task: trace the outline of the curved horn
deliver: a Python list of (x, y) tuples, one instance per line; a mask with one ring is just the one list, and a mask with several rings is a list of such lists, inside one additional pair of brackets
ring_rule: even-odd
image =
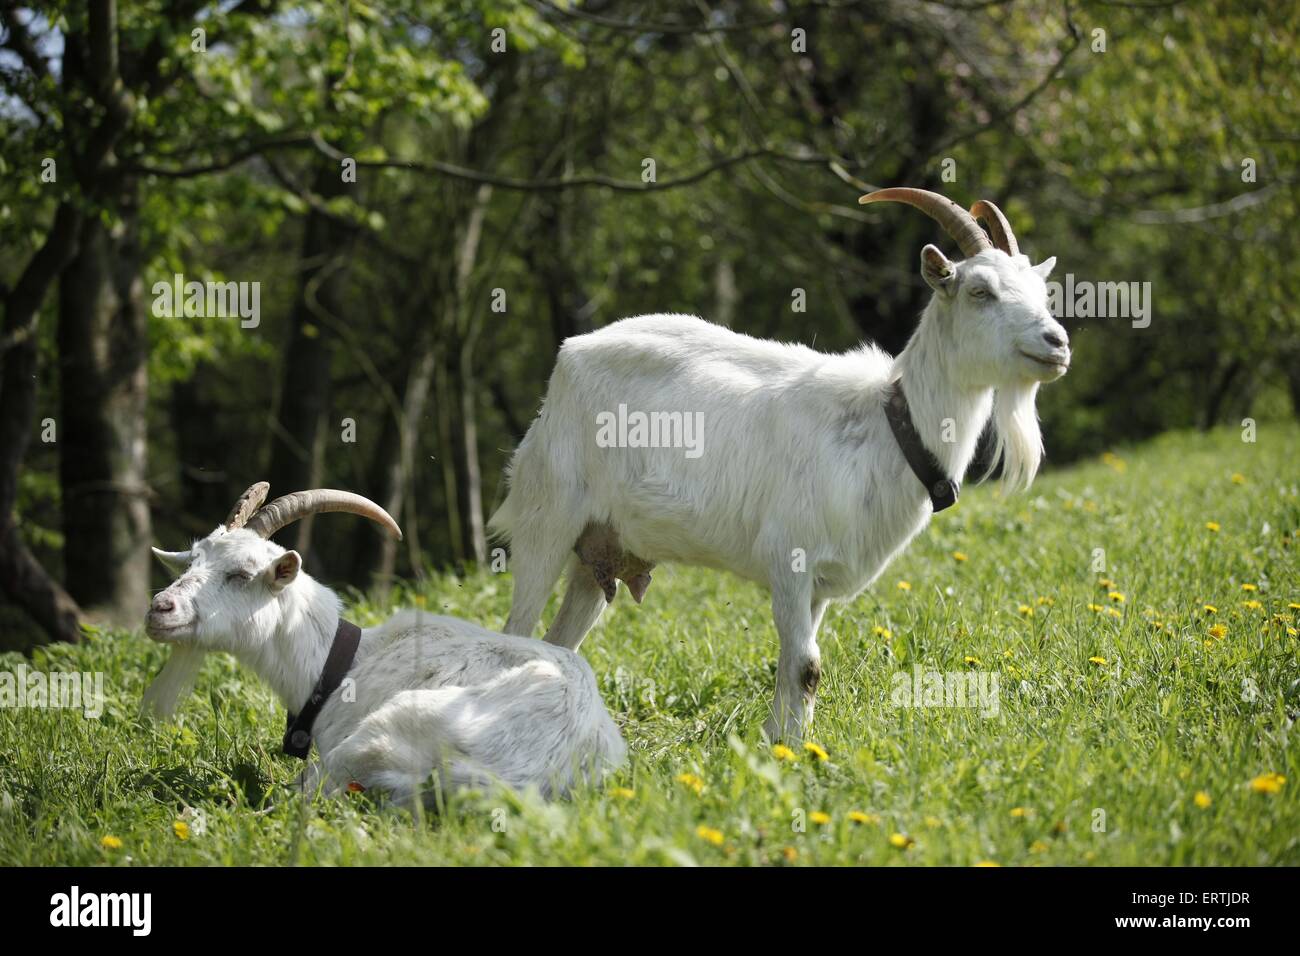
[(858, 203), (863, 204), (880, 201), (895, 201), (916, 207), (939, 223), (950, 237), (955, 240), (964, 255), (969, 257), (993, 246), (989, 238), (970, 213), (954, 202), (939, 194), (927, 190), (904, 187), (896, 187), (878, 190), (861, 197)]
[(269, 492), (269, 483), (262, 481), (254, 484), (247, 489), (236, 502), (224, 523), (227, 530), (234, 530), (244, 527), (249, 518), (258, 510), (265, 501)]
[(1017, 241), (1007, 218), (995, 204), (987, 200), (979, 200), (970, 208), (970, 213), (977, 221), (982, 220), (986, 223), (991, 238), (995, 246), (1010, 256), (1015, 256), (1019, 253)]
[(181, 552), (170, 552), (154, 547), (150, 549), (155, 557), (170, 570), (176, 573), (180, 573), (186, 569), (192, 560), (192, 550)]
[(284, 495), (270, 502), (249, 519), (245, 527), (264, 538), (268, 538), (284, 527), (311, 514), (335, 512), (346, 512), (360, 515), (378, 523), (400, 540), (403, 534), (394, 519), (379, 505), (359, 495), (344, 491), (328, 489), (315, 489)]

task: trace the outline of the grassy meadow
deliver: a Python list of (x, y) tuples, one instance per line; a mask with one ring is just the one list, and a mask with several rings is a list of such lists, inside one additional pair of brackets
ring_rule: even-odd
[[(530, 795), (501, 792), (457, 796), (443, 815), (416, 818), (363, 793), (336, 800), (300, 798), (287, 788), (301, 764), (278, 755), (284, 713), (268, 689), (227, 657), (213, 656), (175, 725), (144, 724), (134, 716), (142, 691), (165, 657), (140, 631), (101, 633), (84, 645), (0, 656), (0, 668), (104, 672), (107, 705), (97, 721), (63, 709), (0, 708), (0, 864), (408, 864), (999, 865), (1300, 864), (1300, 752), (1291, 736), (1300, 700), (1300, 428), (1265, 423), (1252, 444), (1236, 430), (1176, 434), (1044, 476), (1028, 494), (1005, 498), (991, 485), (968, 487), (958, 507), (940, 515), (868, 593), (829, 612), (821, 632), (823, 676), (811, 746), (776, 752), (758, 734), (773, 687), (777, 640), (763, 590), (721, 574), (690, 568), (660, 568), (643, 607), (622, 594), (583, 647), (630, 748), (630, 764), (601, 787), (549, 806)], [(396, 591), (382, 607), (352, 594), (349, 615), (365, 625), (410, 602), (500, 628), (509, 606), (509, 576), (483, 573), (463, 580), (444, 575)], [(969, 671), (998, 681), (997, 708), (893, 706), (894, 675)]]

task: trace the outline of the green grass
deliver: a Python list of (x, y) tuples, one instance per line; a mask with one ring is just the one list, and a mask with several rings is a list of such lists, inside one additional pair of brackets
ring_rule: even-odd
[[(972, 487), (858, 601), (831, 609), (822, 628), (823, 677), (813, 737), (830, 759), (800, 750), (795, 761), (776, 761), (758, 735), (773, 684), (776, 638), (763, 590), (718, 573), (662, 568), (642, 608), (622, 595), (583, 648), (630, 746), (631, 763), (606, 786), (552, 805), (508, 792), (461, 796), (438, 818), (415, 819), (359, 793), (338, 801), (302, 799), (287, 790), (298, 763), (277, 755), (284, 715), (269, 690), (227, 658), (213, 657), (175, 726), (150, 726), (133, 717), (144, 687), (164, 652), (137, 632), (102, 634), (85, 646), (38, 651), (34, 668), (105, 672), (108, 705), (98, 721), (64, 710), (0, 709), (0, 864), (788, 864), (1300, 864), (1300, 751), (1290, 738), (1300, 705), (1300, 540), (1300, 429), (1288, 424), (1262, 426), (1256, 443), (1244, 443), (1237, 431), (1170, 435), (1143, 447), (1045, 476), (1028, 495), (1004, 499), (990, 486)], [(999, 715), (958, 708), (896, 708), (890, 705), (891, 676), (916, 665), (941, 671), (985, 670), (999, 675)], [(394, 597), (499, 627), (509, 606), (509, 577), (484, 575), (464, 581), (440, 577)], [(205, 832), (180, 840), (172, 825), (187, 806), (203, 812)], [(1250, 781), (1271, 772), (1288, 778), (1278, 793), (1257, 792)], [(354, 600), (351, 616), (371, 624), (388, 610)], [(1094, 549), (1105, 549), (1106, 572), (1093, 571)], [(0, 657), (0, 672), (23, 661), (13, 654)], [(700, 778), (700, 792), (678, 780), (683, 773)]]

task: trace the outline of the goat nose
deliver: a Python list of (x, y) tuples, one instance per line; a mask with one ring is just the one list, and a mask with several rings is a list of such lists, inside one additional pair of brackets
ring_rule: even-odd
[(170, 612), (175, 610), (175, 605), (173, 599), (169, 597), (164, 597), (160, 595), (153, 600), (152, 604), (153, 610), (164, 613)]
[(1063, 334), (1052, 331), (1048, 331), (1043, 334), (1043, 338), (1048, 344), (1054, 348), (1064, 348), (1066, 344), (1066, 340)]

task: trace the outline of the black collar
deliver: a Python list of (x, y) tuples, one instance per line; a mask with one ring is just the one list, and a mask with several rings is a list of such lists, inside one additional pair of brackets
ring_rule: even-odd
[(886, 391), (885, 412), (897, 443), (912, 471), (926, 489), (935, 513), (941, 511), (956, 503), (959, 492), (959, 481), (949, 478), (933, 454), (925, 447), (912, 422), (907, 401), (902, 389), (901, 380), (895, 380)]
[(287, 755), (307, 760), (312, 744), (312, 727), (317, 716), (329, 697), (341, 684), (352, 664), (359, 645), (361, 630), (358, 626), (340, 617), (338, 624), (323, 670), (309, 698), (298, 714), (288, 713), (282, 751)]

